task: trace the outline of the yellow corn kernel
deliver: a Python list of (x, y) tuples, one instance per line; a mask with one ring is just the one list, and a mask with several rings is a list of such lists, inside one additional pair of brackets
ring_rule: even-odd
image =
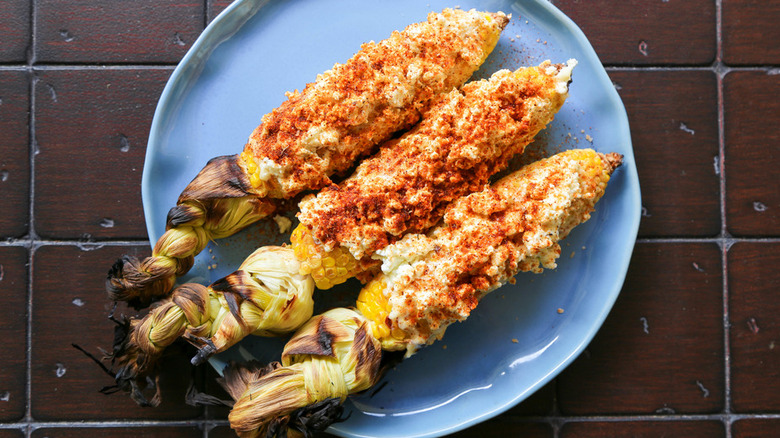
[(399, 328), (395, 327), (391, 330), (390, 334), (394, 339), (401, 340), (405, 340), (407, 337), (407, 333)]
[(315, 282), (322, 281), (324, 280), (324, 274), (321, 270), (317, 269), (310, 271), (310, 273)]
[(390, 334), (390, 330), (386, 324), (386, 320), (389, 313), (385, 309), (387, 300), (383, 293), (386, 285), (383, 279), (379, 278), (373, 280), (360, 291), (356, 304), (357, 308), (369, 322), (373, 333), (374, 337), (380, 341)]
[(361, 290), (357, 300), (356, 307), (369, 322), (374, 337), (381, 342), (404, 341), (408, 339), (408, 334), (393, 324), (389, 317), (390, 312), (392, 308), (385, 295), (386, 283), (381, 275), (373, 280)]
[(300, 273), (304, 275), (311, 275), (319, 289), (327, 289), (346, 281), (358, 272), (358, 263), (347, 249), (339, 247), (327, 252), (314, 237), (308, 228), (301, 224), (292, 232), (291, 241), (295, 256), (301, 263)]
[(259, 188), (263, 183), (259, 175), (257, 163), (249, 152), (245, 150), (240, 155), (240, 161), (242, 161), (246, 169), (246, 172), (249, 178), (250, 184), (255, 188)]
[[(502, 27), (491, 29), (481, 29), (480, 33), (483, 39), (483, 51), (480, 63), (484, 62), (485, 60), (493, 50), (497, 44), (499, 40), (502, 28)], [(482, 13), (483, 17), (486, 19), (487, 23), (492, 24), (495, 19), (490, 13)]]
[(563, 152), (562, 154), (567, 155), (581, 163), (585, 169), (586, 178), (596, 178), (599, 190), (603, 191), (610, 179), (610, 173), (605, 171), (601, 156), (595, 151), (591, 149), (577, 149)]
[(262, 183), (261, 180), (257, 174), (251, 174), (249, 178), (250, 180), (250, 184), (255, 188), (259, 188)]
[(372, 329), (374, 337), (378, 340), (385, 339), (390, 335), (390, 329), (384, 324), (372, 324)]
[(321, 289), (328, 289), (334, 286), (334, 285), (327, 276), (323, 275), (319, 280), (315, 280), (315, 285)]

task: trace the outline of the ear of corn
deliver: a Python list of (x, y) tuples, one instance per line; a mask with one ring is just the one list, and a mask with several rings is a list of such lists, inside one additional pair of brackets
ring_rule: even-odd
[(587, 149), (567, 151), (529, 165), (503, 178), (487, 189), (459, 199), (448, 207), (443, 223), (425, 236), (411, 235), (377, 253), (383, 261), (386, 303), (385, 308), (391, 316), (390, 324), (407, 333), (407, 351), (410, 355), (418, 348), (439, 339), (450, 324), (465, 319), (484, 295), (508, 281), (520, 271), (541, 272), (543, 268), (554, 269), (561, 250), (559, 243), (577, 225), (589, 219), (596, 203), (603, 194), (611, 173), (620, 162), (620, 155), (603, 154)]
[[(330, 175), (345, 171), (377, 145), (398, 131), (412, 126), (438, 96), (465, 82), (492, 50), (508, 18), (500, 13), (492, 14), (448, 9), (439, 14), (431, 14), (426, 23), (417, 23), (381, 42), (364, 44), (359, 52), (344, 64), (337, 64), (300, 92), (292, 93), (281, 106), (263, 117), (262, 123), (251, 135), (242, 154), (212, 159), (182, 193), (175, 207), (168, 213), (167, 232), (155, 247), (152, 257), (141, 260), (128, 256), (117, 261), (109, 272), (106, 286), (111, 300), (126, 301), (139, 309), (167, 295), (178, 276), (191, 268), (194, 256), (200, 252), (209, 240), (228, 236), (271, 213), (277, 204), (267, 199), (290, 199), (305, 190), (319, 189), (331, 183)], [(330, 273), (323, 273), (320, 283), (328, 285)]]

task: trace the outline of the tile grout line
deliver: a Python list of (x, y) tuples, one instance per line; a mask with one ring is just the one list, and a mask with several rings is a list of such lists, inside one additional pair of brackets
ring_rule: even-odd
[[(113, 64), (85, 63), (78, 64), (74, 63), (50, 63), (0, 64), (0, 71), (18, 71), (33, 70), (50, 71), (113, 70), (173, 70), (178, 66), (179, 62), (169, 63), (135, 63)], [(632, 65), (602, 64), (607, 72), (614, 71), (641, 72), (648, 71), (674, 71), (678, 72), (695, 71), (713, 71), (713, 65), (688, 65), (680, 64), (658, 65), (649, 64), (645, 65)], [(776, 72), (780, 69), (780, 66), (773, 64), (737, 65), (732, 66), (721, 63), (721, 67), (729, 71), (740, 71), (749, 72), (753, 71)]]
[(36, 27), (37, 21), (36, 4), (34, 0), (29, 3), (30, 7), (30, 45), (27, 55), (27, 75), (28, 79), (27, 90), (29, 97), (28, 132), (28, 143), (30, 170), (29, 180), (30, 186), (28, 195), (29, 199), (29, 219), (26, 245), (28, 249), (27, 258), (27, 332), (26, 341), (27, 345), (25, 379), (25, 407), (24, 426), (25, 436), (29, 438), (32, 434), (32, 384), (33, 326), (32, 322), (33, 314), (33, 285), (35, 272), (34, 263), (35, 243), (36, 239), (35, 228), (35, 155), (38, 149), (36, 138), (35, 121), (35, 90), (37, 78), (32, 68), (35, 63), (35, 46), (37, 42)]
[(30, 12), (30, 45), (27, 58), (28, 76), (29, 109), (28, 122), (28, 143), (30, 172), (29, 177), (29, 201), (28, 246), (27, 323), (26, 328), (27, 332), (26, 341), (26, 375), (25, 390), (26, 396), (24, 425), (25, 435), (28, 438), (32, 435), (32, 387), (33, 323), (34, 257), (36, 237), (35, 224), (35, 157), (38, 149), (36, 137), (36, 93), (37, 77), (33, 71), (36, 53), (37, 35), (36, 29), (37, 25), (36, 0), (29, 2)]
[[(661, 422), (666, 421), (675, 422), (698, 421), (724, 421), (726, 416), (720, 413), (712, 413), (710, 414), (626, 414), (568, 415), (560, 414), (498, 417), (487, 421), (512, 422), (524, 422), (545, 423), (560, 426), (570, 423), (615, 422)], [(94, 428), (145, 427), (177, 427), (192, 426), (194, 422), (205, 423), (210, 427), (230, 426), (228, 420), (211, 419), (207, 420), (184, 419), (180, 420), (149, 420), (132, 419), (128, 420), (95, 420), (77, 421), (73, 420), (57, 421), (33, 421), (30, 426), (36, 428)], [(732, 413), (727, 416), (736, 420), (751, 419), (780, 420), (780, 413), (759, 413), (755, 412), (742, 414)], [(0, 423), (0, 430), (14, 429), (19, 427), (11, 423)]]
[[(666, 421), (675, 422), (698, 421), (724, 421), (725, 415), (718, 413), (710, 414), (630, 414), (570, 415), (557, 414), (547, 415), (536, 415), (495, 418), (487, 421), (510, 422), (524, 422), (545, 423), (560, 426), (570, 423), (618, 422), (661, 422)], [(31, 427), (37, 428), (95, 428), (144, 427), (177, 427), (192, 426), (194, 422), (205, 423), (210, 427), (230, 426), (228, 420), (211, 419), (207, 420), (146, 420), (133, 419), (129, 420), (45, 421), (35, 421), (31, 423)], [(780, 413), (751, 413), (739, 414), (733, 413), (729, 415), (735, 420), (750, 419), (780, 420)], [(0, 425), (0, 430), (11, 429), (19, 427), (8, 423), (4, 423)]]
[(715, 8), (716, 18), (716, 58), (714, 66), (714, 70), (716, 77), (718, 142), (720, 162), (718, 163), (719, 173), (719, 196), (721, 220), (721, 237), (722, 291), (723, 325), (723, 366), (725, 438), (732, 438), (732, 426), (734, 419), (731, 400), (731, 382), (730, 319), (728, 279), (728, 250), (734, 242), (728, 232), (727, 222), (725, 169), (725, 120), (724, 77), (729, 71), (723, 60), (723, 0), (716, 0)]
[[(659, 243), (715, 243), (722, 244), (729, 248), (734, 244), (742, 242), (761, 243), (780, 243), (780, 237), (750, 237), (714, 236), (670, 237), (651, 237), (638, 237), (635, 242), (644, 244)], [(149, 240), (144, 238), (130, 239), (95, 240), (89, 241), (74, 238), (52, 239), (46, 239), (36, 236), (35, 241), (36, 248), (47, 246), (76, 246), (86, 251), (99, 249), (104, 247), (125, 246), (150, 246)], [(11, 238), (4, 240), (0, 240), (0, 247), (11, 247), (30, 246), (31, 238), (21, 238), (15, 239)]]

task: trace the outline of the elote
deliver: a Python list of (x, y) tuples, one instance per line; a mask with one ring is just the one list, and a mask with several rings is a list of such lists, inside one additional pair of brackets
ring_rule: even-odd
[[(612, 173), (622, 160), (618, 154), (599, 154), (592, 150), (571, 150), (532, 164), (502, 179), (489, 188), (460, 199), (448, 207), (442, 224), (426, 234), (410, 234), (376, 253), (382, 262), (382, 273), (361, 291), (356, 310), (335, 309), (313, 319), (294, 335), (283, 352), (281, 365), (264, 375), (244, 383), (245, 391), (238, 398), (228, 420), (239, 436), (253, 437), (262, 435), (269, 425), (310, 404), (335, 399), (343, 400), (350, 394), (366, 389), (379, 378), (372, 367), (363, 367), (360, 358), (374, 356), (377, 343), (385, 350), (406, 350), (408, 355), (440, 338), (451, 323), (464, 320), (485, 294), (499, 287), (521, 271), (541, 272), (542, 268), (554, 269), (560, 252), (559, 241), (568, 235), (574, 226), (587, 220), (604, 191)], [(359, 327), (366, 335), (356, 337), (352, 345), (336, 344), (325, 328), (339, 323)], [(351, 377), (359, 372), (363, 373), (360, 380)], [(224, 385), (235, 384), (230, 377)], [(357, 345), (364, 345), (362, 354)]]
[[(440, 220), (448, 202), (457, 197), (483, 188), (492, 174), (504, 169), (512, 156), (522, 151), (538, 131), (547, 125), (564, 102), (574, 60), (565, 65), (552, 65), (546, 62), (539, 66), (495, 73), (490, 79), (473, 82), (442, 97), (415, 129), (382, 148), (379, 154), (363, 162), (351, 178), (301, 202), (301, 218), (324, 225), (316, 229), (335, 232), (347, 245), (327, 248), (327, 243), (316, 239), (304, 224), (292, 233), (292, 248), (273, 248), (273, 254), (285, 260), (283, 274), (298, 279), (284, 284), (288, 300), (283, 306), (269, 307), (262, 300), (246, 299), (231, 305), (235, 297), (253, 297), (257, 290), (277, 284), (281, 270), (257, 256), (263, 249), (256, 251), (239, 270), (209, 287), (211, 299), (222, 307), (207, 307), (187, 302), (187, 297), (202, 298), (173, 291), (176, 299), (148, 314), (143, 320), (160, 318), (156, 315), (174, 305), (203, 310), (203, 315), (188, 316), (186, 311), (175, 311), (167, 326), (133, 322), (132, 336), (116, 339), (117, 361), (143, 365), (128, 368), (121, 379), (132, 380), (149, 372), (154, 351), (169, 344), (192, 327), (203, 333), (186, 337), (199, 350), (193, 364), (199, 364), (213, 354), (225, 350), (249, 334), (289, 332), (298, 327), (264, 325), (262, 330), (258, 328), (259, 321), (273, 320), (267, 313), (283, 310), (302, 323), (312, 315), (311, 288), (304, 278), (323, 288), (342, 282), (368, 265), (379, 266), (370, 256), (407, 232), (425, 231)], [(360, 265), (352, 252), (361, 235), (372, 244), (359, 247)], [(136, 360), (139, 349), (145, 351), (147, 361)], [(266, 278), (262, 268), (265, 263), (271, 267)], [(289, 291), (294, 286), (306, 287), (305, 291)], [(209, 312), (224, 315), (218, 318), (210, 317)], [(204, 286), (184, 285), (187, 290)], [(251, 265), (252, 275), (245, 273)]]
[(262, 118), (262, 124), (254, 130), (241, 154), (212, 159), (185, 189), (168, 215), (165, 232), (154, 247), (152, 256), (143, 260), (128, 256), (119, 259), (109, 272), (106, 284), (110, 298), (143, 308), (154, 300), (169, 293), (177, 277), (189, 270), (195, 257), (211, 239), (228, 236), (273, 212), (279, 199), (289, 199), (306, 190), (317, 189), (331, 184), (330, 176), (345, 171), (382, 141), (417, 122), (438, 95), (463, 84), (482, 63), (495, 46), (508, 18), (505, 14), (446, 9), (440, 13), (430, 13), (427, 22), (413, 24), (378, 43), (370, 42), (362, 45), (360, 51), (344, 64), (337, 64), (299, 92), (288, 93), (288, 101)]
[(376, 251), (399, 239), (405, 234), (423, 232), (439, 221), (446, 205), (460, 196), (482, 189), (492, 175), (504, 169), (513, 156), (522, 152), (538, 132), (551, 122), (568, 95), (568, 84), (576, 61), (571, 60), (566, 64), (552, 64), (547, 61), (538, 66), (496, 72), (488, 79), (471, 82), (441, 97), (414, 129), (381, 148), (378, 154), (362, 162), (353, 175), (340, 184), (326, 187), (315, 196), (311, 195), (301, 201), (298, 216), (301, 223), (291, 238), (296, 255), (302, 262), (302, 273), (312, 275), (318, 288), (326, 290), (377, 263), (372, 257)]

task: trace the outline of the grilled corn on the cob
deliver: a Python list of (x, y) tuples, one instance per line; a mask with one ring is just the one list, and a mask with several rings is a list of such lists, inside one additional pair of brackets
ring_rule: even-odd
[[(573, 150), (530, 165), (506, 177), (487, 189), (460, 199), (448, 207), (443, 224), (424, 235), (411, 235), (377, 253), (383, 262), (383, 273), (364, 288), (358, 299), (357, 310), (336, 309), (313, 319), (291, 339), (282, 356), (282, 364), (265, 376), (242, 383), (245, 390), (240, 395), (229, 418), (232, 427), (242, 436), (256, 436), (279, 418), (286, 417), (309, 404), (328, 399), (343, 399), (349, 394), (363, 390), (379, 378), (372, 367), (361, 367), (361, 357), (373, 357), (377, 342), (386, 350), (405, 350), (409, 354), (441, 337), (448, 324), (465, 319), (484, 295), (508, 281), (519, 271), (539, 272), (543, 268), (554, 268), (561, 249), (558, 243), (574, 226), (588, 219), (595, 204), (603, 194), (611, 174), (622, 158), (615, 154), (602, 155), (590, 150)], [(327, 330), (320, 330), (324, 317), (348, 322), (366, 331), (350, 345), (339, 344), (339, 350), (324, 347), (322, 341), (332, 339)], [(351, 373), (357, 375), (360, 370), (365, 374), (363, 379), (350, 379)], [(363, 345), (364, 351), (355, 351), (358, 344)], [(306, 352), (299, 356), (289, 350)]]
[[(406, 348), (409, 353), (440, 338), (451, 323), (465, 319), (484, 295), (505, 283), (520, 271), (541, 272), (543, 268), (554, 269), (561, 250), (559, 243), (577, 225), (587, 220), (604, 191), (614, 169), (622, 160), (617, 154), (600, 154), (590, 149), (567, 151), (531, 164), (493, 184), (489, 189), (459, 199), (448, 208), (443, 223), (426, 235), (409, 235), (394, 245), (379, 251), (383, 273), (373, 282), (380, 282), (380, 286), (367, 284), (358, 300), (358, 308), (365, 311), (385, 347), (391, 349)], [(389, 329), (390, 335), (383, 335)]]
[(538, 132), (551, 122), (568, 95), (568, 84), (576, 61), (572, 60), (567, 64), (552, 64), (548, 62), (514, 71), (500, 70), (487, 79), (471, 82), (441, 97), (414, 129), (380, 149), (378, 154), (362, 162), (353, 175), (337, 186), (330, 186), (302, 200), (298, 216), (303, 228), (299, 233), (307, 249), (295, 252), (304, 256), (312, 254), (334, 265), (312, 270), (318, 288), (324, 289), (344, 281), (351, 275), (375, 263), (371, 257), (375, 252), (409, 233), (423, 232), (438, 222), (446, 206), (453, 200), (468, 193), (482, 189), (492, 175), (504, 169), (513, 156), (522, 152)]
[(262, 118), (262, 123), (251, 135), (242, 154), (213, 159), (185, 189), (174, 208), (169, 212), (166, 232), (155, 246), (151, 257), (141, 260), (128, 256), (118, 260), (109, 272), (106, 286), (110, 297), (140, 307), (168, 293), (178, 276), (190, 269), (195, 255), (203, 249), (210, 239), (227, 236), (268, 215), (277, 207), (273, 199), (289, 199), (305, 190), (322, 188), (330, 183), (330, 175), (346, 170), (358, 159), (399, 130), (412, 126), (429, 107), (436, 96), (462, 84), (478, 68), (495, 46), (501, 31), (509, 20), (505, 14), (447, 9), (440, 13), (430, 13), (427, 22), (413, 24), (378, 43), (365, 43), (354, 57), (320, 75), (301, 92), (290, 93), (288, 101)]

